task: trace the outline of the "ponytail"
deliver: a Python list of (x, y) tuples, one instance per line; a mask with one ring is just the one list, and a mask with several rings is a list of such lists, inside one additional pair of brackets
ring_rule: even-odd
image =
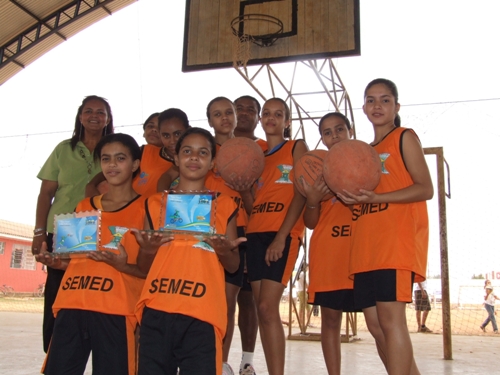
[(394, 123), (396, 127), (400, 127), (401, 125), (401, 119), (399, 115), (400, 114), (396, 114), (396, 116), (394, 120)]
[(284, 138), (291, 138), (291, 125), (289, 126), (284, 129), (284, 133), (283, 134)]

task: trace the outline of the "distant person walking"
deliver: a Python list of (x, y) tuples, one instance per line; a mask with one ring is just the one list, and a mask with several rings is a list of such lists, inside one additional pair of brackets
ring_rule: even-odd
[(491, 322), (493, 327), (494, 333), (498, 335), (498, 328), (495, 315), (495, 308), (494, 310), (495, 300), (500, 300), (493, 292), (493, 288), (489, 283), (485, 287), (486, 294), (484, 297), (484, 305), (487, 312), (488, 316), (485, 321), (481, 324), (480, 328), (481, 328), (483, 332), (486, 332), (486, 326)]
[(299, 301), (299, 313), (300, 319), (304, 319), (304, 325), (308, 320), (309, 314), (311, 308), (307, 301), (308, 301), (307, 288), (308, 290), (308, 274), (306, 277), (306, 272), (308, 272), (308, 266), (306, 263), (300, 273), (296, 283), (297, 289), (297, 293)]
[(418, 326), (417, 332), (428, 333), (433, 333), (426, 325), (426, 321), (431, 308), (429, 297), (426, 288), (427, 281), (423, 282), (415, 283), (415, 290), (414, 294), (416, 315)]

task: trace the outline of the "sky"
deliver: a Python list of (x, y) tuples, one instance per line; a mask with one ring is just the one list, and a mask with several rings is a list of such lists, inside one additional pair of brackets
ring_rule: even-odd
[[(403, 126), (414, 128), (425, 147), (443, 147), (451, 172), (451, 199), (446, 199), (450, 264), (454, 276), (500, 271), (498, 230), (500, 223), (495, 187), (500, 131), (500, 76), (498, 72), (500, 58), (496, 47), (500, 29), (497, 17), (500, 12), (500, 3), (494, 0), (485, 0), (474, 3), (454, 0), (408, 2), (396, 0), (360, 0), (361, 20), (361, 56), (338, 58), (333, 60), (352, 101), (358, 139), (370, 142), (373, 136), (372, 128), (361, 110), (364, 88), (370, 80), (380, 77), (389, 78), (398, 85)], [(105, 97), (111, 102), (116, 130), (131, 134), (141, 143), (142, 124), (149, 114), (176, 106), (186, 111), (193, 126), (207, 126), (204, 113), (207, 103), (215, 96), (234, 98), (244, 94), (257, 95), (233, 68), (200, 72), (185, 73), (181, 72), (185, 5), (184, 1), (141, 0), (83, 31), (40, 58), (0, 87), (0, 170), (4, 176), (0, 185), (0, 219), (30, 224), (34, 224), (36, 201), (40, 185), (36, 175), (55, 145), (62, 140), (70, 137), (77, 109), (83, 97), (93, 94)], [(429, 259), (429, 274), (439, 274), (439, 244), (437, 198), (428, 203), (431, 228)], [(275, 64), (276, 71), (290, 70), (290, 64)], [(308, 140), (316, 137), (317, 128), (312, 127), (306, 136)], [(427, 157), (431, 171), (435, 176), (435, 158)]]

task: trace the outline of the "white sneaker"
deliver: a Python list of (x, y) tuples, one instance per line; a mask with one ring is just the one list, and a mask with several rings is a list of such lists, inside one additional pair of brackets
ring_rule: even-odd
[(224, 362), (223, 365), (222, 371), (222, 375), (234, 375), (234, 372), (231, 367), (227, 362)]
[(245, 364), (243, 369), (238, 373), (241, 375), (256, 375), (256, 373), (252, 365), (250, 364)]

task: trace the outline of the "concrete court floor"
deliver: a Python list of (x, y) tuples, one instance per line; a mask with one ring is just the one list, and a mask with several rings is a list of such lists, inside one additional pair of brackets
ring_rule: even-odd
[[(412, 333), (411, 337), (413, 344), (416, 361), (422, 374), (500, 374), (500, 336), (485, 335), (471, 336), (453, 336), (453, 361), (443, 361), (442, 336), (435, 334), (422, 334)], [(30, 375), (37, 374), (44, 359), (41, 340), (41, 331), (42, 315), (38, 313), (24, 313), (0, 312), (0, 374), (19, 375)], [(362, 331), (359, 335), (360, 340), (347, 344), (342, 344), (342, 374), (385, 374), (383, 366), (376, 353), (374, 342), (369, 333)], [(320, 343), (316, 341), (305, 341), (287, 340), (285, 375), (327, 374), (323, 360)], [(241, 352), (239, 332), (236, 327), (229, 361), (234, 370), (238, 370)], [(268, 374), (260, 342), (257, 342), (254, 364), (258, 375)], [(91, 374), (90, 365), (85, 374)]]

